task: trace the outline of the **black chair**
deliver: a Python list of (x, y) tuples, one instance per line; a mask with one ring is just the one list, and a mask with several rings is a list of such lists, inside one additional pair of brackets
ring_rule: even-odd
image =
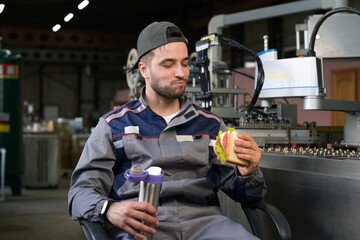
[[(275, 225), (277, 229), (279, 236), (281, 240), (291, 240), (291, 231), (290, 226), (287, 220), (283, 214), (274, 206), (262, 200), (257, 202), (245, 203), (241, 204), (243, 210), (246, 216), (251, 228), (254, 235), (263, 240), (263, 228), (261, 219), (258, 210), (260, 210), (267, 214)], [(103, 226), (99, 223), (94, 223), (84, 219), (79, 221), (82, 229), (87, 240), (104, 240), (111, 239), (109, 235)]]
[(85, 219), (81, 219), (79, 222), (86, 238), (88, 240), (106, 240), (111, 239), (108, 233), (105, 228), (104, 229), (101, 223), (99, 223), (91, 222)]
[(254, 235), (263, 240), (263, 231), (262, 222), (258, 210), (260, 210), (267, 214), (275, 225), (278, 233), (281, 240), (291, 240), (291, 229), (289, 224), (287, 220), (283, 214), (276, 207), (271, 204), (262, 200), (258, 201), (249, 203), (242, 203), (242, 208), (245, 214)]

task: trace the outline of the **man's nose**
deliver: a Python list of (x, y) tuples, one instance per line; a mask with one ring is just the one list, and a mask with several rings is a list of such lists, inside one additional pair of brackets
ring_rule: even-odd
[(183, 65), (178, 65), (175, 70), (175, 77), (178, 78), (185, 78), (186, 73), (188, 72), (188, 67), (182, 66)]

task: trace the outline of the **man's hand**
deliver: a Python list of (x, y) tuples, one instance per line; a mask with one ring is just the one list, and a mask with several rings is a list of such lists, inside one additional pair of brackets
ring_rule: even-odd
[(119, 227), (123, 229), (131, 235), (139, 239), (146, 239), (146, 237), (140, 233), (144, 232), (148, 233), (153, 234), (157, 231), (155, 229), (144, 224), (157, 226), (159, 223), (156, 218), (157, 212), (156, 208), (150, 204), (145, 202), (129, 201), (124, 201), (122, 202), (115, 202), (111, 204), (106, 215), (107, 219), (115, 226)]
[(242, 176), (246, 176), (252, 173), (257, 167), (260, 161), (261, 157), (261, 150), (251, 136), (246, 134), (240, 134), (239, 132), (238, 137), (242, 140), (236, 140), (235, 142), (235, 146), (234, 150), (236, 153), (238, 158), (249, 161), (250, 165), (246, 167), (238, 166), (239, 171)]

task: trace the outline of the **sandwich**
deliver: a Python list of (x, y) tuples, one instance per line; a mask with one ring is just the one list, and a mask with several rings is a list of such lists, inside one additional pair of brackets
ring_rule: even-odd
[(224, 132), (220, 130), (218, 136), (216, 137), (216, 141), (214, 147), (214, 151), (217, 156), (217, 159), (221, 161), (224, 164), (228, 163), (227, 162), (242, 166), (249, 166), (249, 162), (245, 160), (241, 159), (238, 158), (234, 150), (235, 144), (235, 140), (242, 140), (238, 138), (237, 133), (234, 128), (227, 128), (229, 129), (225, 132)]

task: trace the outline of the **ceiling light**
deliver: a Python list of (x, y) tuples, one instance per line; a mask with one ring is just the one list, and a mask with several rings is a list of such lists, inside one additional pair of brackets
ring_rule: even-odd
[(5, 7), (5, 4), (0, 4), (0, 13), (2, 13)]
[(73, 18), (74, 14), (72, 13), (70, 13), (66, 15), (64, 19), (65, 22), (67, 22), (71, 20)]
[(53, 32), (57, 32), (61, 27), (61, 25), (59, 24), (57, 24), (52, 28)]
[(81, 10), (85, 8), (89, 3), (89, 1), (87, 0), (82, 1), (78, 6), (78, 9)]

